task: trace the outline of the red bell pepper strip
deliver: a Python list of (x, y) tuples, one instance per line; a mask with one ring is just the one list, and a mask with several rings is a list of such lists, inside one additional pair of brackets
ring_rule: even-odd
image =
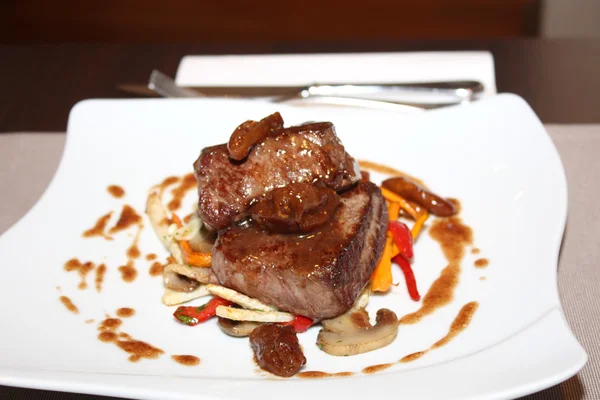
[(398, 221), (390, 221), (388, 225), (388, 229), (392, 235), (394, 241), (401, 255), (403, 255), (405, 259), (410, 260), (413, 256), (413, 240), (411, 232), (409, 228), (405, 224)]
[(214, 297), (205, 304), (198, 307), (190, 306), (179, 306), (173, 315), (177, 320), (186, 325), (193, 326), (205, 321), (216, 315), (216, 308), (221, 305), (226, 306), (232, 305), (233, 303), (220, 297)]
[(404, 275), (408, 291), (411, 299), (415, 301), (419, 301), (421, 297), (418, 291), (414, 274), (409, 261), (400, 254), (394, 257), (392, 261), (398, 265), (401, 269)]
[(289, 322), (281, 323), (282, 326), (291, 325), (297, 333), (304, 332), (315, 322), (310, 318), (304, 316), (298, 315), (293, 320)]

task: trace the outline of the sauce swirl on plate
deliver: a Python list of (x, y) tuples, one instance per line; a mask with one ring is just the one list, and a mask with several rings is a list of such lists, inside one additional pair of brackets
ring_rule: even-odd
[(449, 264), (442, 271), (440, 275), (433, 283), (424, 297), (422, 303), (421, 308), (414, 312), (406, 315), (401, 318), (399, 324), (413, 324), (419, 322), (423, 317), (432, 313), (437, 309), (446, 305), (453, 299), (454, 291), (458, 283), (461, 269), (460, 264), (465, 252), (465, 247), (472, 242), (473, 235), (470, 227), (462, 223), (461, 219), (457, 217), (452, 217), (448, 218), (442, 218), (435, 220), (430, 229), (430, 236), (439, 243)]
[(117, 185), (111, 185), (107, 187), (107, 189), (108, 193), (115, 198), (122, 198), (125, 194), (125, 190), (121, 187)]
[(75, 314), (79, 314), (79, 310), (78, 309), (73, 303), (69, 297), (65, 296), (60, 296), (59, 298), (62, 304), (71, 312)]
[(64, 267), (65, 271), (69, 272), (73, 271), (77, 271), (81, 279), (81, 280), (78, 286), (79, 289), (82, 290), (87, 288), (87, 284), (86, 279), (88, 274), (95, 268), (95, 264), (89, 261), (84, 263), (75, 258), (72, 258), (65, 263)]
[(123, 307), (124, 308), (119, 308), (116, 312), (117, 315), (122, 318), (126, 318), (131, 317), (134, 315), (135, 315), (135, 310), (131, 308)]
[(109, 231), (110, 234), (114, 234), (122, 231), (127, 229), (133, 225), (140, 224), (143, 218), (130, 206), (126, 204), (123, 207), (121, 213), (117, 222)]
[(184, 176), (181, 180), (180, 184), (176, 187), (172, 189), (171, 193), (173, 197), (167, 206), (170, 211), (175, 211), (179, 209), (181, 205), (181, 201), (187, 192), (197, 187), (197, 181), (193, 173), (191, 173)]
[(105, 233), (106, 226), (110, 219), (112, 215), (112, 210), (106, 214), (100, 217), (97, 221), (93, 227), (83, 232), (82, 236), (86, 238), (95, 237), (97, 236), (102, 237), (107, 240), (113, 240), (113, 238)]
[(479, 304), (478, 302), (469, 302), (463, 306), (453, 321), (446, 335), (431, 346), (428, 349), (410, 354), (400, 359), (399, 363), (404, 363), (416, 360), (420, 358), (430, 351), (443, 346), (447, 344), (467, 328), (471, 321), (475, 312), (477, 311)]
[(101, 292), (105, 274), (107, 269), (106, 265), (104, 264), (100, 264), (96, 269), (95, 285), (96, 287), (97, 292)]
[(189, 366), (195, 366), (199, 364), (200, 363), (200, 359), (198, 357), (190, 355), (172, 355), (171, 358), (176, 362), (182, 365)]

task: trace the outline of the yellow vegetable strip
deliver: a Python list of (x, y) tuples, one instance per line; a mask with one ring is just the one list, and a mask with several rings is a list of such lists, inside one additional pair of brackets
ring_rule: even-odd
[(407, 212), (413, 219), (418, 220), (418, 214), (416, 210), (403, 198), (395, 193), (385, 188), (381, 187), (382, 193), (385, 199), (391, 202), (395, 202), (399, 204), (401, 208)]
[(414, 240), (417, 238), (424, 224), (428, 218), (429, 216), (428, 212), (424, 211), (422, 215), (417, 219), (411, 230), (411, 234)]
[(388, 202), (388, 209), (389, 221), (394, 221), (398, 220), (400, 208), (400, 204), (397, 202)]
[(392, 259), (400, 253), (400, 251), (394, 241), (392, 244), (391, 257)]

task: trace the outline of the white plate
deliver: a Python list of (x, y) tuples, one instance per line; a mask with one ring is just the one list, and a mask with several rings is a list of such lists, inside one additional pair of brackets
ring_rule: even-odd
[[(507, 398), (538, 391), (571, 377), (585, 364), (587, 356), (568, 328), (557, 296), (557, 261), (567, 210), (565, 177), (557, 152), (539, 120), (523, 100), (513, 95), (501, 95), (478, 103), (410, 117), (393, 113), (339, 108), (292, 108), (257, 102), (186, 100), (90, 100), (77, 104), (70, 115), (67, 143), (61, 165), (47, 192), (28, 214), (0, 238), (0, 322), (0, 384), (149, 399), (210, 398), (245, 399), (282, 396), (291, 400), (326, 394), (350, 398), (392, 395), (408, 398)], [(147, 273), (149, 262), (137, 261), (138, 277), (134, 283), (123, 283), (116, 268), (125, 261), (124, 250), (132, 239), (122, 233), (114, 242), (80, 237), (100, 215), (128, 203), (142, 212), (148, 188), (166, 176), (187, 174), (201, 147), (225, 141), (235, 126), (245, 119), (257, 119), (277, 109), (289, 125), (309, 120), (331, 120), (351, 155), (390, 165), (418, 176), (439, 193), (462, 200), (464, 221), (474, 228), (475, 244), (491, 262), (486, 270), (473, 268), (474, 255), (466, 255), (454, 301), (414, 326), (402, 325), (396, 342), (384, 349), (353, 357), (336, 358), (319, 351), (314, 342), (318, 328), (300, 336), (310, 370), (357, 372), (350, 378), (275, 380), (257, 372), (247, 340), (225, 337), (213, 321), (193, 329), (176, 323), (171, 316), (174, 309), (161, 305), (162, 283)], [(122, 350), (97, 340), (97, 321), (125, 306), (138, 310), (134, 317), (124, 320), (123, 330), (166, 351), (159, 359), (130, 363)], [(473, 300), (481, 304), (470, 326), (451, 343), (411, 363), (399, 364), (374, 376), (360, 373), (365, 366), (396, 361), (402, 356), (425, 348), (444, 335), (461, 306)], [(417, 243), (415, 269), (422, 294), (445, 265), (441, 252), (426, 232)], [(88, 279), (91, 289), (77, 290), (78, 276), (63, 271), (64, 262), (72, 257), (106, 263), (109, 267), (101, 294), (93, 290), (93, 274)], [(402, 315), (417, 308), (401, 283), (391, 294), (373, 299), (374, 308), (384, 305)], [(140, 244), (143, 253), (166, 254), (150, 229), (144, 230)], [(195, 354), (203, 360), (198, 367), (186, 367), (171, 361), (169, 354)], [(59, 301), (57, 287), (81, 309), (78, 316), (67, 311)], [(104, 188), (117, 183), (128, 191), (123, 200), (111, 198)], [(192, 205), (193, 194), (185, 200)]]

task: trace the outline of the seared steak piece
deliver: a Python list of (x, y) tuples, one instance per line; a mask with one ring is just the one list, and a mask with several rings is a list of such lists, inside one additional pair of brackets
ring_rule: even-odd
[(284, 377), (291, 377), (307, 362), (301, 348), (295, 330), (290, 326), (282, 326), (274, 324), (263, 324), (252, 331), (250, 335), (250, 343), (254, 353), (257, 362), (261, 368), (276, 375)]
[(360, 171), (354, 159), (348, 155), (335, 133), (333, 123), (323, 122), (281, 129), (257, 143), (244, 160), (236, 161), (231, 159), (226, 144), (204, 148), (194, 165), (195, 174), (198, 181), (198, 191), (199, 195), (198, 212), (204, 223), (213, 230), (220, 230), (243, 218), (252, 201), (262, 196), (273, 189), (297, 182), (311, 183), (319, 181), (326, 186), (337, 191), (350, 187), (360, 180)]
[(368, 282), (383, 250), (388, 222), (387, 208), (379, 188), (370, 182), (361, 182), (358, 186), (341, 194), (341, 202), (334, 215), (326, 224), (308, 233), (302, 234), (276, 233), (267, 231), (251, 221), (246, 221), (221, 232), (213, 248), (212, 261), (212, 270), (221, 284), (286, 311), (316, 319), (326, 319), (342, 314), (352, 306), (360, 292)]

